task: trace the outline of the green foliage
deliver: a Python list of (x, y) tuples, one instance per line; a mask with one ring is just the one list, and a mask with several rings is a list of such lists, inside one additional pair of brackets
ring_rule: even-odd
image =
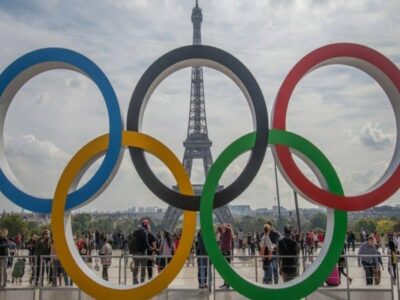
[(4, 214), (0, 219), (0, 228), (4, 228), (8, 230), (8, 234), (10, 238), (13, 238), (19, 233), (25, 236), (29, 233), (28, 226), (27, 222), (19, 215), (17, 214)]
[(393, 227), (393, 231), (396, 232), (400, 232), (400, 220), (396, 220)]
[(79, 234), (86, 231), (90, 230), (91, 219), (91, 215), (87, 213), (81, 213), (72, 216), (72, 229), (73, 233), (75, 233)]
[(397, 223), (396, 221), (388, 219), (382, 219), (378, 221), (377, 220), (376, 230), (378, 234), (384, 233), (393, 232), (394, 228)]
[(27, 238), (31, 238), (29, 237), (33, 234), (39, 234), (40, 232), (40, 228), (38, 222), (34, 221), (28, 221), (27, 224), (28, 229), (29, 233), (29, 235), (25, 237)]
[(325, 230), (327, 223), (327, 217), (325, 213), (316, 213), (310, 220), (309, 229), (313, 230), (317, 230), (318, 229), (324, 231), (326, 231)]
[(360, 232), (363, 230), (370, 232), (370, 233), (376, 231), (377, 222), (375, 219), (367, 218), (361, 218), (363, 219), (359, 219), (354, 225), (354, 229), (356, 232)]
[[(135, 230), (139, 221), (140, 220), (126, 218), (116, 221), (115, 225), (115, 229), (116, 231), (120, 231), (126, 235)], [(153, 229), (154, 231), (154, 228)]]
[(105, 232), (110, 233), (114, 231), (115, 229), (115, 225), (113, 220), (109, 217), (100, 217), (93, 221), (92, 224), (91, 228), (93, 228), (93, 230), (98, 230), (101, 232)]
[(241, 229), (244, 233), (248, 233), (252, 232), (253, 233), (259, 231), (257, 232), (262, 232), (263, 228), (267, 221), (274, 221), (265, 217), (257, 217), (245, 216), (243, 217), (235, 220), (234, 224), (233, 224), (235, 232)]

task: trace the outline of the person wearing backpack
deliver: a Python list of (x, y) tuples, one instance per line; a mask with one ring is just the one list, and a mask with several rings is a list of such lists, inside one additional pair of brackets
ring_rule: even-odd
[(133, 274), (133, 284), (139, 284), (138, 277), (139, 269), (140, 271), (140, 281), (142, 284), (145, 280), (145, 277), (147, 265), (146, 251), (148, 248), (147, 230), (149, 226), (149, 219), (144, 219), (138, 227), (133, 233), (131, 239), (129, 243), (129, 251), (133, 258), (131, 267)]
[(298, 262), (299, 248), (297, 242), (291, 238), (292, 233), (290, 228), (286, 226), (284, 229), (284, 237), (278, 241), (277, 251), (279, 258), (279, 271), (283, 278), (283, 283), (291, 280), (298, 276)]

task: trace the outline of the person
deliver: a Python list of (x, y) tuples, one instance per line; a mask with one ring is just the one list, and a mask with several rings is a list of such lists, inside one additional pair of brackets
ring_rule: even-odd
[(317, 231), (313, 231), (312, 235), (314, 243), (314, 248), (317, 252), (318, 251), (319, 245), (318, 233)]
[(53, 239), (51, 239), (50, 252), (51, 257), (50, 261), (51, 265), (51, 269), (52, 285), (53, 287), (57, 286), (57, 277), (59, 280), (59, 286), (63, 285), (62, 284), (62, 279), (61, 277), (63, 276), (65, 286), (72, 286), (73, 284), (63, 267), (57, 255), (54, 244)]
[(313, 245), (314, 245), (312, 237), (312, 233), (310, 230), (306, 235), (306, 251), (305, 251), (307, 256), (309, 256), (309, 261), (312, 262), (313, 262)]
[(161, 258), (159, 261), (159, 271), (161, 272), (165, 267), (171, 260), (176, 251), (175, 244), (173, 240), (169, 231), (164, 231), (163, 239), (162, 240), (160, 246), (160, 252)]
[(273, 274), (274, 283), (278, 285), (279, 280), (278, 271), (278, 260), (276, 256), (277, 254), (277, 244), (281, 236), (280, 232), (276, 230), (273, 226), (272, 222), (268, 221), (267, 224), (270, 227), (269, 234), (270, 241), (272, 242), (272, 258), (270, 263), (271, 267), (270, 269), (271, 273), (271, 278)]
[(5, 229), (0, 229), (0, 288), (4, 288), (6, 287), (7, 279), (7, 267), (9, 251), (8, 231)]
[(400, 232), (398, 232), (396, 236), (397, 246), (398, 244), (397, 249), (399, 252), (400, 250)]
[(153, 255), (155, 255), (157, 251), (156, 239), (154, 235), (152, 234), (150, 224), (149, 224), (146, 231), (147, 235), (147, 239), (148, 243), (146, 251), (146, 256), (152, 256), (148, 258), (147, 261), (147, 268), (148, 278), (149, 280), (152, 279), (153, 275), (153, 270), (154, 264)]
[(353, 253), (355, 250), (355, 235), (353, 231), (350, 231), (349, 234), (347, 242), (347, 247), (349, 251), (350, 249), (350, 245), (352, 248)]
[(16, 244), (11, 237), (10, 239), (9, 237), (9, 256), (7, 266), (8, 269), (11, 269), (13, 267), (13, 263), (14, 257), (16, 253), (17, 249)]
[(261, 246), (261, 237), (258, 231), (257, 230), (255, 237), (256, 235), (256, 240), (257, 250), (259, 254), (261, 250), (260, 244)]
[(389, 268), (388, 268), (390, 273), (393, 284), (397, 283), (396, 282), (397, 276), (397, 268), (398, 258), (396, 248), (394, 243), (391, 239), (388, 244), (388, 251), (389, 259), (388, 264)]
[(198, 279), (199, 289), (206, 289), (209, 287), (207, 281), (209, 268), (209, 261), (207, 256), (207, 252), (205, 247), (202, 235), (201, 230), (199, 230), (197, 235), (196, 248), (195, 246), (196, 251), (198, 270)]
[(301, 232), (298, 234), (300, 235), (299, 238), (299, 243), (302, 255), (304, 256), (305, 254), (305, 249), (304, 242), (305, 244), (304, 238), (304, 234), (305, 233)]
[(260, 255), (263, 256), (263, 268), (264, 272), (263, 283), (266, 284), (272, 284), (272, 275), (271, 264), (272, 254), (273, 248), (272, 250), (273, 245), (270, 239), (269, 234), (271, 229), (270, 225), (266, 224), (264, 226), (264, 233), (261, 239), (260, 246)]
[(255, 254), (255, 250), (256, 246), (255, 243), (255, 239), (254, 234), (250, 233), (249, 233), (247, 237), (247, 241), (248, 249), (249, 256), (254, 256)]
[[(222, 254), (228, 262), (229, 264), (231, 263), (232, 245), (233, 236), (232, 229), (230, 225), (231, 224), (224, 224), (221, 226), (220, 243), (220, 249), (222, 253)], [(224, 284), (219, 287), (221, 288), (230, 288), (230, 285), (225, 281), (224, 280)]]
[(48, 268), (50, 251), (50, 232), (49, 230), (45, 230), (42, 232), (42, 236), (40, 240), (38, 240), (35, 246), (35, 253), (34, 251), (35, 259), (35, 282), (37, 287), (39, 280), (41, 274), (41, 284), (43, 287), (44, 275), (44, 271), (48, 274), (50, 273)]
[(299, 249), (298, 245), (295, 240), (291, 238), (292, 233), (290, 228), (287, 226), (285, 226), (284, 231), (284, 237), (278, 241), (277, 251), (279, 258), (279, 267), (280, 273), (283, 277), (283, 281), (286, 282), (291, 280), (298, 276), (298, 261)]
[(358, 254), (358, 263), (359, 267), (363, 267), (365, 272), (366, 278), (366, 284), (368, 285), (372, 285), (373, 283), (373, 275), (374, 269), (379, 268), (379, 263), (377, 255), (378, 254), (375, 246), (374, 245), (374, 240), (373, 236), (369, 236), (367, 241), (362, 243), (359, 249)]
[(79, 252), (84, 261), (88, 261), (88, 257), (87, 256), (89, 253), (88, 249), (89, 251), (87, 240), (84, 234), (82, 234), (80, 238), (78, 240), (76, 244), (77, 248)]
[(351, 284), (353, 280), (349, 275), (348, 273), (345, 273), (345, 269), (347, 268), (347, 263), (345, 255), (345, 252), (346, 246), (345, 246), (342, 251), (341, 255), (338, 262), (339, 274), (340, 277), (339, 278), (341, 284), (341, 275), (344, 275), (347, 279), (349, 283), (350, 284)]
[(242, 250), (242, 251), (244, 255), (243, 239), (244, 241), (244, 234), (241, 228), (239, 228), (239, 230), (237, 234), (238, 242), (238, 249)]
[(388, 243), (386, 234), (382, 232), (381, 234), (380, 241), (383, 255), (384, 254), (385, 254)]
[(108, 271), (108, 270), (111, 265), (112, 261), (112, 247), (110, 243), (112, 243), (112, 239), (109, 238), (105, 239), (102, 247), (100, 250), (99, 255), (101, 256), (102, 272), (102, 278), (107, 281), (109, 280)]
[(375, 245), (377, 251), (377, 255), (378, 263), (377, 268), (373, 270), (374, 280), (375, 285), (379, 285), (381, 280), (381, 273), (380, 268), (381, 266), (383, 271), (384, 269), (384, 268), (381, 254), (379, 250), (380, 245), (379, 243)]
[(34, 254), (37, 241), (38, 237), (34, 233), (31, 237), (31, 239), (27, 241), (26, 247), (28, 251), (29, 259), (29, 263), (31, 267), (31, 276), (29, 281), (31, 285), (34, 280), (35, 274), (35, 263)]
[(362, 243), (367, 242), (367, 235), (368, 235), (366, 231), (364, 230), (362, 230), (361, 235), (361, 241)]
[(145, 281), (145, 276), (147, 265), (147, 260), (145, 256), (148, 245), (147, 235), (146, 231), (149, 226), (149, 219), (143, 219), (141, 223), (138, 227), (133, 233), (131, 239), (129, 243), (129, 251), (133, 256), (132, 268), (133, 276), (133, 283), (134, 285), (139, 283), (138, 278), (138, 274), (140, 270), (140, 281), (141, 283)]
[(16, 236), (15, 237), (15, 241), (17, 253), (15, 254), (18, 256), (20, 256), (20, 250), (22, 246), (23, 241), (22, 236), (19, 232), (18, 232)]
[(99, 250), (100, 248), (100, 231), (98, 230), (96, 230), (95, 234), (95, 238), (96, 250)]

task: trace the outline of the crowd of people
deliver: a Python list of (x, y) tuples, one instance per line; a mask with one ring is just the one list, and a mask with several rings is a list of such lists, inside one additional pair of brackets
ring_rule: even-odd
[[(263, 284), (278, 284), (280, 279), (284, 282), (290, 281), (300, 275), (300, 255), (303, 259), (303, 269), (307, 268), (312, 262), (319, 249), (324, 242), (325, 236), (323, 231), (309, 231), (305, 233), (299, 232), (287, 225), (281, 234), (271, 222), (267, 222), (262, 231), (253, 233), (245, 233), (240, 229), (234, 232), (230, 224), (219, 225), (216, 229), (216, 239), (222, 254), (230, 265), (233, 258), (239, 255), (246, 256), (258, 256), (262, 258), (263, 278)], [(160, 273), (169, 263), (177, 250), (181, 236), (181, 231), (170, 232), (165, 230), (153, 234), (149, 219), (143, 219), (135, 230), (125, 236), (122, 232), (108, 233), (90, 231), (74, 236), (76, 248), (85, 263), (93, 265), (95, 270), (101, 273), (104, 280), (110, 280), (109, 270), (113, 263), (112, 256), (114, 250), (119, 249), (117, 253), (125, 257), (132, 257), (127, 263), (132, 273), (132, 284), (137, 285), (153, 278), (155, 270)], [(12, 277), (11, 282), (21, 281), (24, 274), (26, 264), (31, 266), (30, 283), (43, 286), (45, 278), (51, 286), (69, 286), (73, 285), (57, 256), (49, 230), (44, 230), (41, 235), (32, 235), (30, 239), (25, 240), (24, 236), (19, 234), (12, 238), (8, 237), (8, 229), (0, 229), (0, 288), (4, 288), (7, 283), (7, 270), (12, 269), (11, 273)], [(365, 270), (366, 285), (379, 284), (381, 269), (384, 270), (381, 253), (388, 255), (388, 270), (393, 282), (397, 277), (397, 267), (400, 244), (400, 233), (391, 233), (385, 234), (369, 233), (363, 230), (360, 235), (360, 245), (357, 255), (358, 264)], [(198, 282), (200, 289), (209, 289), (211, 282), (211, 262), (208, 257), (201, 230), (198, 230), (192, 250), (192, 254), (197, 256)], [(352, 279), (349, 275), (346, 256), (340, 256), (337, 267), (337, 277), (345, 276), (351, 285)], [(346, 254), (350, 249), (355, 254), (356, 235), (351, 231), (347, 233), (342, 255)], [(220, 288), (230, 288), (229, 282), (225, 282)], [(22, 248), (27, 253), (26, 258), (20, 256)]]

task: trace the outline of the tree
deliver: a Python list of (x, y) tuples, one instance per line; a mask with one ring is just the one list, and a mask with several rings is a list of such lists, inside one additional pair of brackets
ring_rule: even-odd
[(16, 214), (4, 214), (0, 219), (0, 228), (3, 228), (8, 230), (8, 236), (11, 238), (15, 238), (15, 236), (19, 233), (25, 236), (27, 236), (28, 232), (28, 225), (27, 223), (20, 215)]
[(114, 225), (114, 221), (109, 217), (101, 217), (97, 219), (92, 223), (92, 226), (94, 230), (98, 230), (101, 232), (110, 233), (114, 231), (115, 229)]
[(72, 216), (72, 232), (79, 235), (83, 232), (86, 232), (90, 230), (91, 220), (91, 215), (87, 213), (81, 213)]
[(359, 219), (354, 225), (354, 228), (356, 232), (360, 232), (363, 230), (370, 232), (368, 233), (375, 232), (376, 230), (376, 221), (375, 219), (367, 218), (361, 218), (363, 219)]
[[(115, 229), (117, 231), (119, 231), (126, 235), (135, 230), (139, 221), (134, 219), (122, 219), (117, 221), (116, 220)], [(153, 228), (152, 228), (153, 230), (155, 229)]]
[(396, 232), (400, 232), (400, 220), (393, 221), (395, 222), (395, 223), (393, 227), (393, 231)]
[(389, 232), (393, 232), (394, 228), (396, 225), (396, 221), (395, 221), (388, 219), (383, 219), (378, 221), (377, 220), (376, 230), (379, 234), (383, 233), (387, 234)]
[(27, 223), (28, 231), (28, 235), (30, 235), (25, 237), (28, 238), (33, 234), (39, 234), (40, 232), (39, 223), (36, 221), (28, 221)]
[(310, 220), (310, 226), (312, 230), (319, 229), (324, 231), (326, 227), (327, 223), (327, 217), (325, 213), (320, 213), (322, 212), (315, 214)]

